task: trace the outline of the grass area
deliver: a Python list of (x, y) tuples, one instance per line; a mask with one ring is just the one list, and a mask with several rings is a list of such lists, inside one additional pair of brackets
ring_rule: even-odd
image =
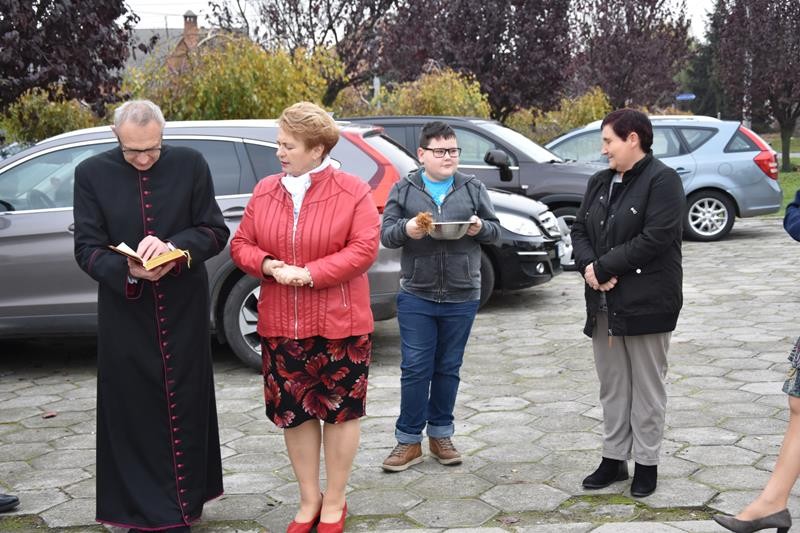
[[(773, 149), (780, 154), (782, 151), (782, 142), (781, 138), (780, 133), (768, 133), (764, 134), (759, 134), (763, 139), (768, 142)], [(793, 152), (800, 152), (800, 137), (792, 137), (791, 139), (790, 148)]]
[[(783, 194), (783, 202), (781, 210), (778, 214), (781, 218), (784, 214), (786, 205), (790, 202), (794, 200), (796, 191), (800, 190), (800, 171), (794, 172), (779, 172), (779, 181)], [(792, 163), (796, 166), (800, 165), (800, 160), (793, 158)]]

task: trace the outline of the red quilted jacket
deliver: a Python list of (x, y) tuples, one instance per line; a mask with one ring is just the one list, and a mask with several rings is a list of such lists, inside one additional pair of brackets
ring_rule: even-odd
[[(368, 185), (357, 177), (329, 167), (311, 175), (311, 183), (300, 210), (296, 231), (293, 238), (293, 207), (291, 196), (281, 183), (282, 174), (269, 176), (258, 183), (231, 244), (231, 252), (234, 262), (245, 272), (262, 280), (258, 310), (259, 314), (257, 330), (262, 337), (278, 336), (305, 338), (317, 335), (332, 339), (372, 333), (373, 327), (367, 271), (377, 257), (379, 245), (379, 216)], [(267, 256), (289, 264), (309, 268), (314, 287), (295, 287), (278, 284), (272, 277), (263, 277), (261, 266)]]

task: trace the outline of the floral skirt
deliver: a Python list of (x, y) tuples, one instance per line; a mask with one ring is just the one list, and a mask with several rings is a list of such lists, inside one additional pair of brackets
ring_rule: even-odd
[(791, 396), (800, 397), (800, 339), (799, 337), (789, 355), (790, 367), (783, 387), (783, 391)]
[(368, 371), (371, 358), (372, 344), (371, 334), (338, 339), (329, 339), (318, 336), (302, 339), (279, 337), (262, 338), (262, 370), (264, 382), (264, 393), (267, 417), (280, 428), (292, 428), (314, 418), (329, 423), (339, 423), (362, 417), (365, 413)]

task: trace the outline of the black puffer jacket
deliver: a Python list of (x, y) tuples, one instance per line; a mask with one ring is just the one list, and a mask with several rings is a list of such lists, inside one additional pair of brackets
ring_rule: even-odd
[[(615, 186), (609, 203), (609, 186), (615, 172), (609, 168), (592, 176), (572, 229), (572, 239), (576, 263), (581, 273), (591, 263), (600, 284), (616, 276), (618, 284), (606, 294), (609, 318), (609, 336), (626, 336), (666, 332), (674, 330), (682, 304), (682, 263), (681, 243), (683, 216), (686, 208), (685, 195), (680, 178), (674, 170), (648, 154), (623, 176), (623, 181)], [(587, 285), (585, 289), (587, 317), (584, 333), (591, 336), (595, 318), (600, 305), (600, 293)]]

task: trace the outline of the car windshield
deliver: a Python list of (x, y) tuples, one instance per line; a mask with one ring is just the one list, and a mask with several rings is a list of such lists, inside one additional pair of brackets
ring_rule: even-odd
[(520, 133), (497, 123), (486, 121), (479, 124), (490, 132), (498, 136), (518, 150), (524, 153), (537, 163), (564, 162), (559, 156), (539, 145), (534, 142)]

